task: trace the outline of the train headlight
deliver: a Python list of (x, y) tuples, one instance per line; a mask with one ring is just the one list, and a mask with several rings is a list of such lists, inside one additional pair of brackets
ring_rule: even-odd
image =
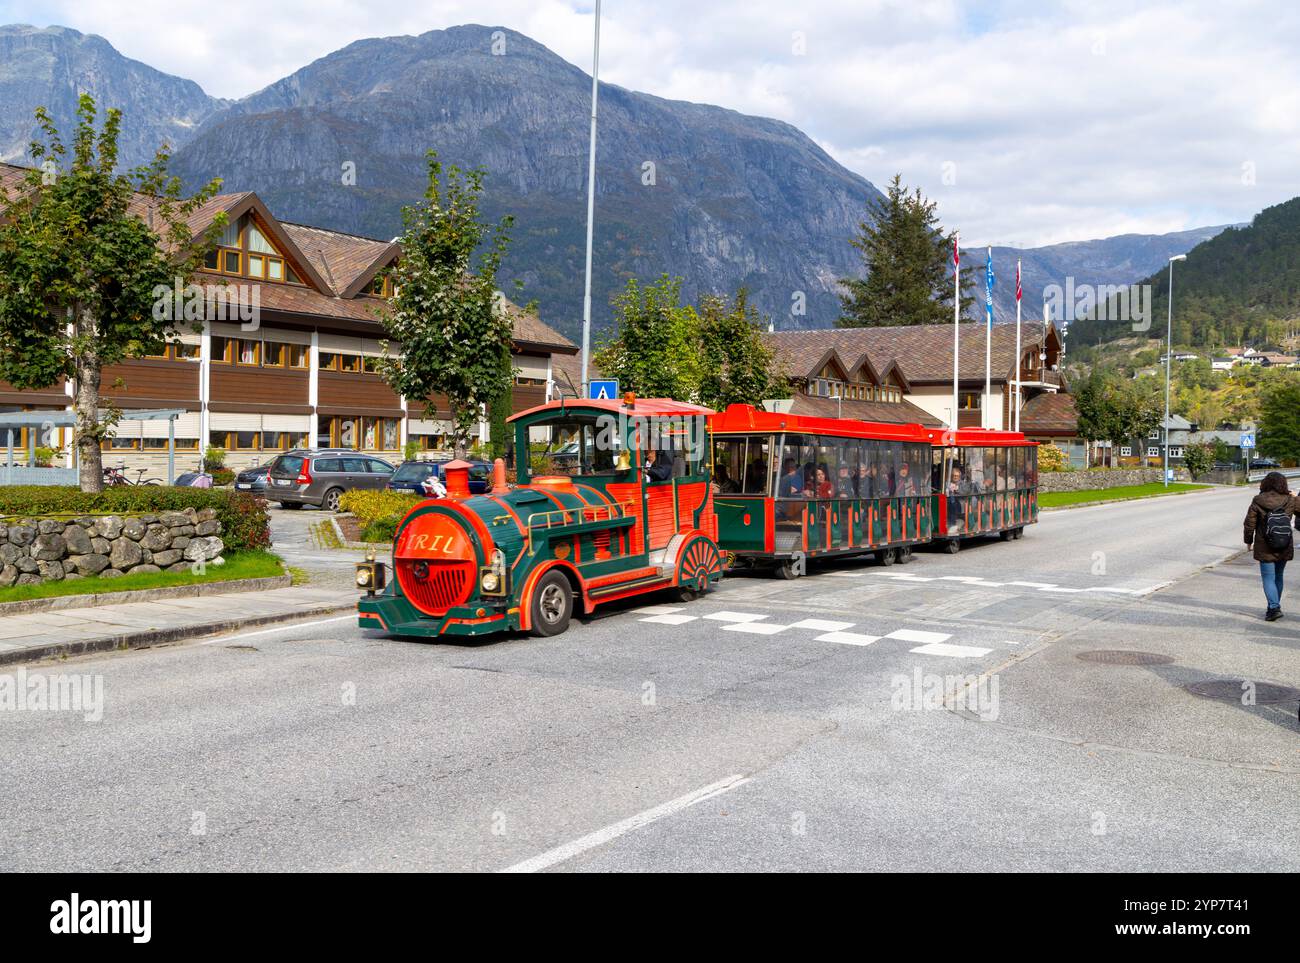
[(376, 560), (372, 551), (363, 562), (356, 563), (355, 580), (358, 588), (365, 589), (370, 596), (385, 588), (386, 580), (386, 575), (384, 563)]
[(371, 568), (366, 563), (358, 563), (356, 570), (356, 584), (361, 588), (366, 588), (370, 586), (373, 575)]
[(489, 565), (480, 570), (480, 590), (483, 595), (504, 596), (507, 592), (506, 586), (507, 574), (504, 555), (498, 548), (492, 554)]

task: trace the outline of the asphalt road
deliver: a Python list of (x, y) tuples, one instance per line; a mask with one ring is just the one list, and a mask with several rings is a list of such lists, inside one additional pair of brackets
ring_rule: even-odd
[[(689, 606), (651, 597), (587, 620), (555, 640), (513, 637), (463, 645), (408, 642), (355, 628), (350, 616), (30, 669), (102, 677), (106, 699), (101, 722), (74, 713), (0, 712), (0, 750), (9, 765), (0, 786), (0, 866), (29, 870), (1076, 870), (1300, 870), (1300, 841), (1293, 828), (1300, 778), (1295, 702), (1268, 702), (1266, 682), (1300, 686), (1296, 622), (1263, 623), (1257, 575), (1245, 559), (1218, 565), (1238, 551), (1247, 492), (1219, 491), (1046, 514), (1018, 543), (984, 542), (955, 555), (921, 554), (906, 567), (840, 562), (793, 582), (741, 575)], [(1238, 677), (1259, 683), (1265, 696), (1253, 705), (1192, 695), (1187, 684)], [(1147, 667), (1081, 660), (1095, 650), (1147, 650), (1167, 660)]]

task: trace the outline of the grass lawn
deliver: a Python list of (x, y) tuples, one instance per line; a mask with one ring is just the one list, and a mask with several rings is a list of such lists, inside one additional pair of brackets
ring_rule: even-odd
[(1038, 497), (1040, 507), (1048, 508), (1088, 502), (1137, 499), (1175, 493), (1182, 493), (1204, 489), (1211, 486), (1186, 483), (1170, 483), (1167, 488), (1161, 482), (1142, 485), (1124, 486), (1106, 489), (1097, 489), (1068, 492), (1040, 493)]
[(281, 559), (272, 553), (261, 550), (231, 552), (225, 556), (225, 563), (220, 566), (208, 564), (202, 575), (192, 571), (131, 574), (105, 579), (94, 577), (32, 585), (16, 586), (0, 589), (0, 602), (7, 602), (70, 595), (112, 593), (136, 590), (284, 575), (285, 570)]

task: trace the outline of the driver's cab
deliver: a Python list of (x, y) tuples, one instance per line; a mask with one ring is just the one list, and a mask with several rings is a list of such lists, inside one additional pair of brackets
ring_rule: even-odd
[(639, 516), (633, 539), (650, 552), (664, 547), (681, 526), (691, 528), (712, 519), (709, 485), (707, 426), (708, 409), (664, 399), (637, 399), (628, 397), (621, 401), (561, 399), (512, 417), (516, 429), (515, 464), (517, 482), (524, 485), (543, 477), (568, 476), (579, 490), (590, 489), (626, 514)]

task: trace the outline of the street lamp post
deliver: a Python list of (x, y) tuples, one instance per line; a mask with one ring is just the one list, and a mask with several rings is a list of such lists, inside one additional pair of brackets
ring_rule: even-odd
[(1169, 433), (1170, 411), (1170, 378), (1172, 354), (1172, 303), (1173, 281), (1173, 262), (1186, 260), (1186, 254), (1179, 254), (1169, 258), (1169, 277), (1166, 364), (1163, 461), (1163, 484), (1167, 488), (1169, 484)]
[(589, 395), (589, 360), (590, 346), (592, 267), (594, 211), (598, 88), (600, 24), (600, 0), (596, 0), (594, 13), (595, 25), (593, 60), (589, 153), (585, 270), (581, 358), (581, 389), (583, 399)]

